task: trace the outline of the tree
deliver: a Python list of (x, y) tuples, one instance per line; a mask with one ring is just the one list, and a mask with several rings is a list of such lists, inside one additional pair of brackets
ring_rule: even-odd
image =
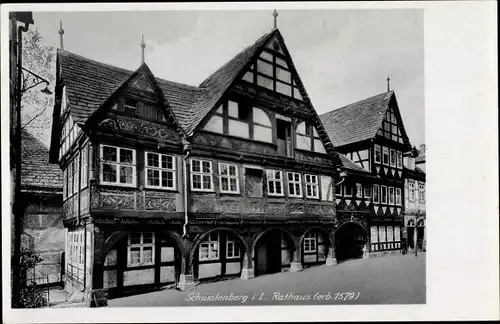
[[(47, 95), (40, 92), (40, 86), (28, 90), (23, 93), (21, 103), (21, 118), (22, 129), (26, 129), (47, 144), (50, 136), (51, 124), (51, 114), (54, 101), (53, 96)], [(54, 92), (55, 68), (55, 56), (54, 47), (42, 43), (42, 37), (37, 29), (33, 28), (23, 34), (23, 68), (28, 70), (44, 78), (50, 82), (49, 86), (49, 90)], [(22, 82), (29, 86), (32, 79), (27, 73), (24, 73)]]

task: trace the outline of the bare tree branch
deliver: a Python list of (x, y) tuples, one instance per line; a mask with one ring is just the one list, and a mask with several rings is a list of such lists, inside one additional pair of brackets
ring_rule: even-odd
[(21, 130), (23, 130), (32, 122), (37, 118), (43, 114), (46, 110), (48, 106), (46, 106), (48, 105), (44, 106), (42, 110), (40, 111), (33, 117), (27, 122), (23, 125), (21, 126)]

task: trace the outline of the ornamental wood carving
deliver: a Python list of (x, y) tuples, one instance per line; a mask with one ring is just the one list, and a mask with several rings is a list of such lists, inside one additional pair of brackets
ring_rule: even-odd
[(136, 197), (135, 193), (130, 194), (130, 191), (126, 191), (118, 189), (108, 189), (104, 190), (101, 190), (99, 202), (99, 209), (126, 210), (132, 210), (136, 209)]
[(178, 135), (173, 131), (168, 129), (161, 125), (143, 120), (137, 119), (129, 119), (119, 116), (111, 116), (99, 122), (98, 126), (103, 129), (110, 130), (114, 132), (121, 132), (138, 134), (153, 137), (162, 140), (174, 142), (180, 141)]
[(266, 146), (265, 144), (255, 143), (250, 141), (240, 140), (233, 138), (228, 138), (223, 135), (209, 134), (196, 134), (193, 139), (193, 144), (198, 145), (204, 147), (208, 146), (218, 148), (229, 150), (236, 152), (244, 152), (261, 154), (270, 155), (277, 155), (276, 149), (270, 146)]
[(331, 167), (333, 167), (333, 162), (328, 156), (322, 157), (314, 155), (310, 155), (306, 154), (303, 152), (296, 150), (295, 153), (295, 158), (300, 161), (302, 161), (313, 164), (323, 165)]
[(146, 196), (145, 201), (145, 208), (146, 210), (167, 211), (175, 212), (176, 210), (176, 202), (174, 197), (174, 199), (170, 198), (166, 198), (152, 197)]
[(212, 195), (207, 197), (201, 196), (193, 196), (191, 200), (191, 202), (190, 211), (194, 213), (217, 213), (221, 212), (220, 201), (218, 202), (215, 196)]

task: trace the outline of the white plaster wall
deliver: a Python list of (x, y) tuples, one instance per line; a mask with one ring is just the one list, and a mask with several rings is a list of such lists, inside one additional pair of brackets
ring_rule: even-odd
[(316, 259), (316, 255), (304, 255), (304, 263), (312, 263), (317, 261)]
[(223, 133), (223, 121), (222, 117), (213, 115), (204, 127), (204, 131), (205, 130), (218, 133)]
[(311, 150), (311, 141), (310, 137), (305, 136), (296, 134), (297, 143), (297, 145), (296, 143), (298, 149), (309, 150)]
[(117, 286), (117, 271), (115, 270), (105, 270), (104, 273), (103, 284), (103, 288), (113, 288)]
[(210, 264), (200, 264), (199, 266), (199, 270), (198, 275), (200, 279), (205, 278), (213, 277), (221, 275), (221, 263), (214, 263)]
[(321, 140), (317, 139), (315, 139), (314, 142), (314, 151), (317, 152), (322, 153), (326, 153), (326, 151)]
[(226, 263), (226, 274), (236, 274), (240, 272), (241, 270), (241, 266), (239, 262), (233, 262), (229, 263)]
[(322, 175), (320, 178), (321, 184), (321, 199), (324, 201), (333, 201), (333, 191), (331, 183), (331, 177)]
[(244, 138), (249, 138), (249, 126), (247, 123), (238, 121), (236, 120), (229, 120), (228, 129), (229, 135), (231, 135)]
[(257, 140), (265, 142), (272, 143), (272, 129), (270, 128), (263, 127), (256, 125), (254, 125), (254, 139)]
[(174, 261), (175, 256), (174, 255), (174, 248), (172, 247), (161, 247), (161, 262), (170, 262)]
[(291, 263), (292, 258), (292, 254), (290, 249), (285, 249), (287, 250), (282, 250), (282, 265), (287, 265)]
[(271, 127), (272, 126), (269, 118), (265, 112), (262, 109), (254, 107), (253, 110), (253, 119), (255, 123), (258, 123), (262, 125), (269, 126)]
[(170, 282), (175, 282), (175, 267), (173, 266), (162, 266), (160, 272), (160, 281), (161, 283)]
[(154, 283), (154, 269), (152, 268), (153, 269), (135, 270), (125, 271), (124, 274), (124, 286), (134, 285), (138, 285)]

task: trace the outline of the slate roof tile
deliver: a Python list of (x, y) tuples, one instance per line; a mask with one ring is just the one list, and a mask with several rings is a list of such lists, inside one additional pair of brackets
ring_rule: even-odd
[(338, 153), (338, 155), (342, 164), (342, 165), (345, 169), (355, 171), (364, 173), (371, 174), (369, 171), (356, 164), (346, 156), (343, 154)]
[(49, 150), (41, 141), (25, 130), (22, 131), (21, 164), (21, 187), (44, 187), (50, 189), (62, 189), (62, 173), (58, 165), (49, 164)]

